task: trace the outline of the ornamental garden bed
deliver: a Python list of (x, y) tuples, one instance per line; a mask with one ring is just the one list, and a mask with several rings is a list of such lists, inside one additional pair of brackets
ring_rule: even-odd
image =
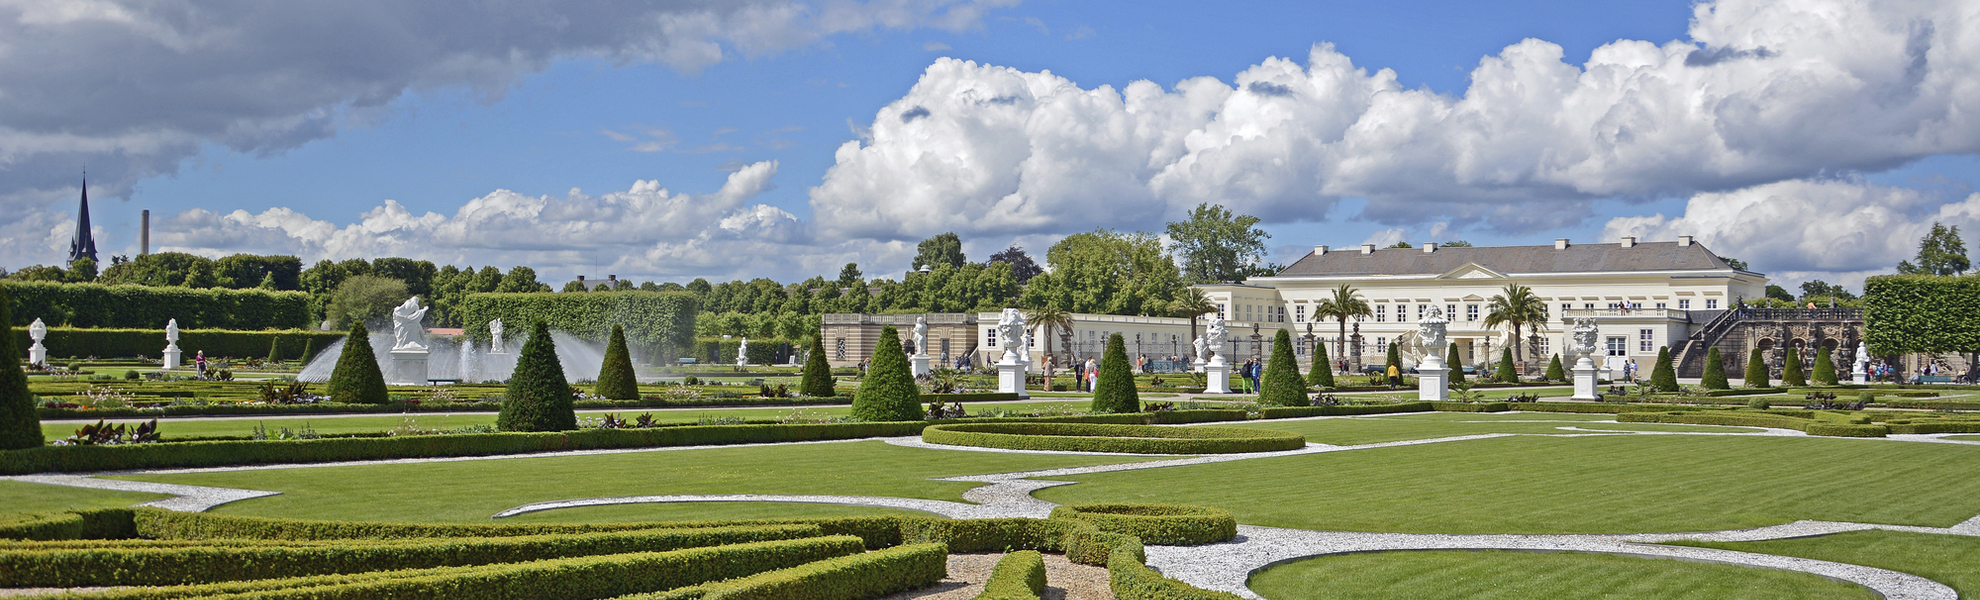
[(1292, 450), (1305, 447), (1305, 438), (1298, 434), (1279, 431), (1224, 427), (1162, 427), (1156, 426), (1077, 423), (968, 423), (929, 426), (922, 431), (923, 440), (929, 443), (1010, 449), (1151, 454), (1222, 454)]

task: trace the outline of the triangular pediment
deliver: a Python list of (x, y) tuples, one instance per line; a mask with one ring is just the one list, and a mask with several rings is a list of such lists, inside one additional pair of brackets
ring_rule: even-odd
[(1467, 263), (1438, 276), (1438, 279), (1504, 279), (1508, 277), (1504, 274), (1474, 263)]

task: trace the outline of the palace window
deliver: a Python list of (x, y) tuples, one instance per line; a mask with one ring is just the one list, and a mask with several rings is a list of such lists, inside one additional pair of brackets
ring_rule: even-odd
[(1445, 306), (1445, 316), (1447, 320), (1455, 320), (1457, 316), (1457, 309), (1455, 304)]
[(1376, 337), (1376, 353), (1387, 353), (1387, 341), (1385, 337)]
[(1718, 308), (1718, 299), (1706, 299), (1705, 304), (1707, 310), (1713, 310)]
[(1306, 317), (1305, 318), (1306, 307), (1303, 303), (1295, 307), (1295, 322), (1304, 322)]
[(1595, 310), (1595, 304), (1591, 302), (1592, 303), (1584, 303), (1583, 309), (1587, 310)]
[(1477, 321), (1479, 317), (1480, 306), (1476, 304), (1469, 304), (1466, 308), (1466, 321)]
[(1216, 305), (1217, 307), (1216, 312), (1220, 318), (1229, 318), (1226, 314), (1226, 309), (1225, 304), (1220, 303)]
[(998, 346), (997, 334), (997, 329), (988, 329), (986, 332), (986, 347), (994, 348)]
[(1645, 353), (1654, 352), (1654, 329), (1639, 329), (1639, 352)]
[(1667, 303), (1663, 302), (1655, 302), (1655, 308), (1661, 310), (1667, 308)]
[(1678, 299), (1678, 310), (1690, 310), (1690, 299)]
[(1387, 305), (1383, 304), (1378, 304), (1374, 306), (1374, 318), (1376, 322), (1386, 322), (1387, 310)]
[(1568, 303), (1562, 303), (1559, 308), (1565, 313), (1572, 310), (1572, 304)]
[(1419, 322), (1426, 316), (1429, 306), (1430, 305), (1418, 304), (1416, 307), (1416, 318)]
[(1624, 356), (1626, 353), (1626, 338), (1621, 336), (1611, 336), (1606, 338), (1606, 350), (1608, 356)]

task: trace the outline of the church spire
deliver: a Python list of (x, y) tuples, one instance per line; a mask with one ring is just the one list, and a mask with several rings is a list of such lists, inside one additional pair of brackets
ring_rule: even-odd
[(98, 260), (96, 246), (92, 236), (87, 195), (87, 184), (85, 175), (81, 197), (77, 227), (69, 258), (71, 264), (82, 258), (88, 258), (94, 262)]

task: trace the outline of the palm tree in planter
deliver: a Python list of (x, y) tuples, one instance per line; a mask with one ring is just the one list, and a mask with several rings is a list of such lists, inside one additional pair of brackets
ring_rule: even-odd
[[(1066, 352), (1066, 356), (1054, 358), (1051, 364), (1058, 365), (1070, 359), (1070, 340), (1074, 325), (1071, 313), (1059, 307), (1048, 305), (1042, 305), (1025, 312), (1026, 324), (1033, 328), (1045, 341), (1044, 345), (1049, 356), (1053, 330), (1060, 332), (1061, 349)], [(1049, 390), (1051, 374), (1047, 373), (1047, 390)]]
[[(1190, 332), (1189, 341), (1193, 344), (1197, 336), (1197, 324), (1202, 315), (1217, 311), (1217, 306), (1199, 289), (1192, 287), (1184, 287), (1177, 295), (1175, 299), (1170, 302), (1168, 309), (1170, 315), (1177, 318), (1186, 317), (1190, 319)], [(1193, 355), (1190, 360), (1195, 360)]]
[(1522, 328), (1530, 324), (1534, 333), (1543, 332), (1548, 315), (1544, 301), (1533, 293), (1529, 287), (1509, 282), (1501, 293), (1492, 297), (1488, 304), (1488, 312), (1484, 321), (1485, 328), (1492, 329), (1504, 326), (1510, 330), (1515, 362), (1523, 362), (1523, 352), (1520, 346)]
[(1358, 290), (1348, 284), (1340, 284), (1333, 292), (1332, 297), (1323, 300), (1315, 306), (1314, 315), (1315, 320), (1332, 318), (1337, 320), (1338, 331), (1336, 355), (1346, 357), (1346, 320), (1353, 318), (1360, 318), (1372, 316), (1372, 308), (1366, 301), (1360, 298)]

